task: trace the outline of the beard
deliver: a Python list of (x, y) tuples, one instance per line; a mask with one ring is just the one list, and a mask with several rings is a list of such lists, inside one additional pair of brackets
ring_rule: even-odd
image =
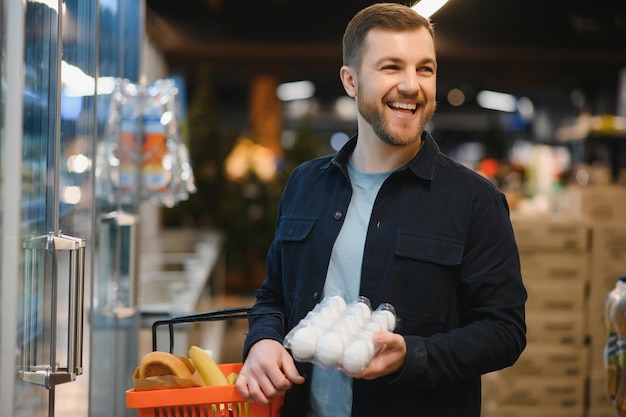
[(435, 109), (435, 105), (428, 105), (423, 97), (419, 97), (418, 104), (420, 113), (417, 126), (413, 128), (408, 127), (403, 129), (393, 129), (385, 117), (384, 111), (379, 108), (375, 102), (364, 97), (363, 93), (360, 91), (358, 97), (363, 98), (357, 101), (357, 108), (359, 113), (370, 126), (376, 135), (385, 143), (390, 145), (399, 146), (409, 145), (421, 140), (422, 133), (423, 133), (429, 120), (433, 116)]

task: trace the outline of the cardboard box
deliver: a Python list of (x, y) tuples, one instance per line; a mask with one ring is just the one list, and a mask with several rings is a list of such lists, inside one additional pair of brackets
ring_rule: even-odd
[(586, 413), (586, 417), (617, 417), (619, 416), (617, 412), (614, 407), (605, 406), (601, 407), (589, 407)]
[(526, 377), (522, 376), (508, 377), (500, 372), (493, 372), (483, 376), (482, 382), (485, 388), (484, 401), (502, 406), (559, 408), (564, 411), (581, 411), (585, 406), (585, 378), (580, 376), (574, 377), (549, 378), (543, 377)]
[(587, 254), (581, 253), (567, 254), (569, 253), (543, 253), (534, 251), (532, 252), (520, 252), (521, 271), (524, 282), (528, 285), (535, 282), (558, 285), (564, 288), (572, 287), (577, 291), (584, 290), (587, 284), (589, 277), (590, 258)]
[[(575, 408), (569, 407), (564, 408), (556, 407), (528, 406), (503, 406), (489, 402), (483, 403), (481, 417), (581, 417), (586, 416), (584, 407), (580, 406)], [(610, 417), (617, 417), (614, 415)], [(606, 417), (604, 416), (597, 416), (600, 417)]]
[(576, 253), (587, 252), (589, 248), (589, 233), (587, 225), (583, 218), (579, 217), (546, 216), (536, 215), (525, 215), (517, 213), (511, 213), (511, 220), (515, 234), (516, 240), (520, 251), (553, 251), (571, 253)]
[(582, 312), (553, 313), (547, 314), (539, 312), (532, 312), (528, 311), (526, 316), (527, 332), (527, 341), (528, 345), (556, 345), (578, 347), (584, 346), (587, 335), (586, 331), (587, 327), (586, 314)]
[[(590, 373), (589, 384), (589, 408), (599, 409), (614, 408), (608, 392), (606, 372), (599, 370)], [(614, 410), (614, 416), (618, 415)]]
[(604, 360), (605, 354), (604, 352), (607, 340), (606, 333), (601, 336), (597, 332), (590, 336), (589, 355), (589, 372), (604, 372), (605, 370)]
[(578, 377), (583, 378), (587, 375), (589, 351), (587, 347), (572, 347), (556, 345), (538, 345), (537, 344), (527, 346), (523, 353), (514, 365), (499, 371), (503, 377), (508, 378), (521, 377), (519, 376), (530, 377), (530, 376), (551, 378), (558, 377)]
[(589, 278), (590, 282), (589, 301), (604, 304), (605, 297), (610, 291), (614, 289), (616, 284), (620, 277), (626, 274), (626, 258), (622, 259), (608, 258), (592, 257), (590, 263), (590, 271)]
[(604, 186), (571, 186), (566, 188), (563, 196), (566, 200), (568, 209), (572, 215), (582, 216), (586, 219), (603, 222), (605, 221), (626, 220), (626, 187), (615, 185), (608, 185)]
[(607, 407), (597, 408), (593, 407), (595, 408), (590, 408), (585, 415), (587, 417), (618, 417), (617, 411), (612, 407)]
[(608, 329), (605, 321), (604, 308), (604, 304), (596, 303), (590, 303), (589, 306), (588, 322), (589, 348), (589, 355), (590, 371), (599, 370), (604, 370), (604, 349), (608, 336)]
[(549, 283), (537, 282), (533, 279), (525, 281), (528, 298), (526, 304), (526, 311), (531, 311), (547, 313), (554, 312), (583, 312), (587, 310), (587, 295), (586, 286), (581, 284), (573, 285), (566, 285), (555, 283)]
[[(622, 262), (624, 266), (623, 274), (626, 274), (626, 219), (622, 222), (618, 222), (607, 224), (602, 224), (594, 223), (591, 229), (591, 250), (592, 256), (600, 258), (612, 258)], [(622, 209), (626, 214), (626, 205)]]

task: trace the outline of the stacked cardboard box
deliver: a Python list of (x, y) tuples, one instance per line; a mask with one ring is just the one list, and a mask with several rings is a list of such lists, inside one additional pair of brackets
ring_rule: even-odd
[(622, 222), (626, 220), (626, 186), (614, 185), (606, 185), (602, 186), (575, 186), (567, 187), (562, 195), (564, 208), (570, 213), (576, 216), (582, 217), (588, 221), (602, 223), (615, 221), (616, 222)]
[(605, 297), (614, 287), (618, 279), (626, 274), (626, 186), (605, 186), (600, 187), (571, 187), (566, 190), (560, 203), (561, 209), (566, 209), (557, 216), (535, 216), (512, 214), (512, 220), (520, 252), (523, 278), (529, 294), (527, 305), (528, 347), (513, 367), (484, 376), (484, 398), (483, 417), (618, 417), (608, 395), (604, 361), (604, 348), (607, 338), (607, 329), (605, 313)]
[(527, 348), (514, 366), (483, 376), (483, 417), (529, 417), (533, 416), (558, 417), (583, 417), (586, 408), (585, 395), (589, 360), (586, 335), (587, 292), (589, 272), (589, 230), (580, 217), (533, 217), (512, 215), (512, 220), (520, 252), (522, 273), (529, 297), (526, 307), (527, 317)]
[(620, 276), (626, 276), (626, 222), (607, 222), (603, 223), (595, 222), (591, 228), (592, 236), (591, 261), (591, 282), (589, 294), (588, 312), (590, 347), (591, 355), (590, 368), (589, 417), (613, 417), (617, 416), (608, 396), (606, 374), (604, 364), (604, 348), (607, 338), (607, 318), (605, 312), (605, 297), (614, 287)]
[(569, 187), (565, 194), (571, 210), (576, 212), (585, 218), (588, 224), (591, 239), (590, 250), (589, 291), (587, 317), (590, 356), (588, 384), (588, 417), (616, 417), (618, 414), (611, 402), (608, 394), (606, 372), (604, 364), (604, 349), (607, 339), (607, 327), (605, 311), (605, 297), (614, 287), (620, 277), (626, 275), (626, 187), (614, 185), (593, 187)]

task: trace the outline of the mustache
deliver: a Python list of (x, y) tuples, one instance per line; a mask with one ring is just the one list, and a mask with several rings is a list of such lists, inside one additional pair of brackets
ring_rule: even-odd
[(401, 93), (397, 94), (392, 97), (388, 97), (386, 101), (400, 101), (402, 100), (415, 101), (418, 106), (425, 106), (427, 102), (427, 100), (424, 94), (420, 92), (417, 95), (413, 94), (403, 94)]

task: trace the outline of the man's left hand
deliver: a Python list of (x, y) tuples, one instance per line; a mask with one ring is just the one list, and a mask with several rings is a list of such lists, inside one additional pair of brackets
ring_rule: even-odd
[(404, 337), (398, 334), (390, 332), (374, 332), (374, 340), (379, 349), (367, 366), (360, 374), (354, 377), (370, 380), (385, 376), (397, 371), (403, 366), (406, 355), (406, 343)]

